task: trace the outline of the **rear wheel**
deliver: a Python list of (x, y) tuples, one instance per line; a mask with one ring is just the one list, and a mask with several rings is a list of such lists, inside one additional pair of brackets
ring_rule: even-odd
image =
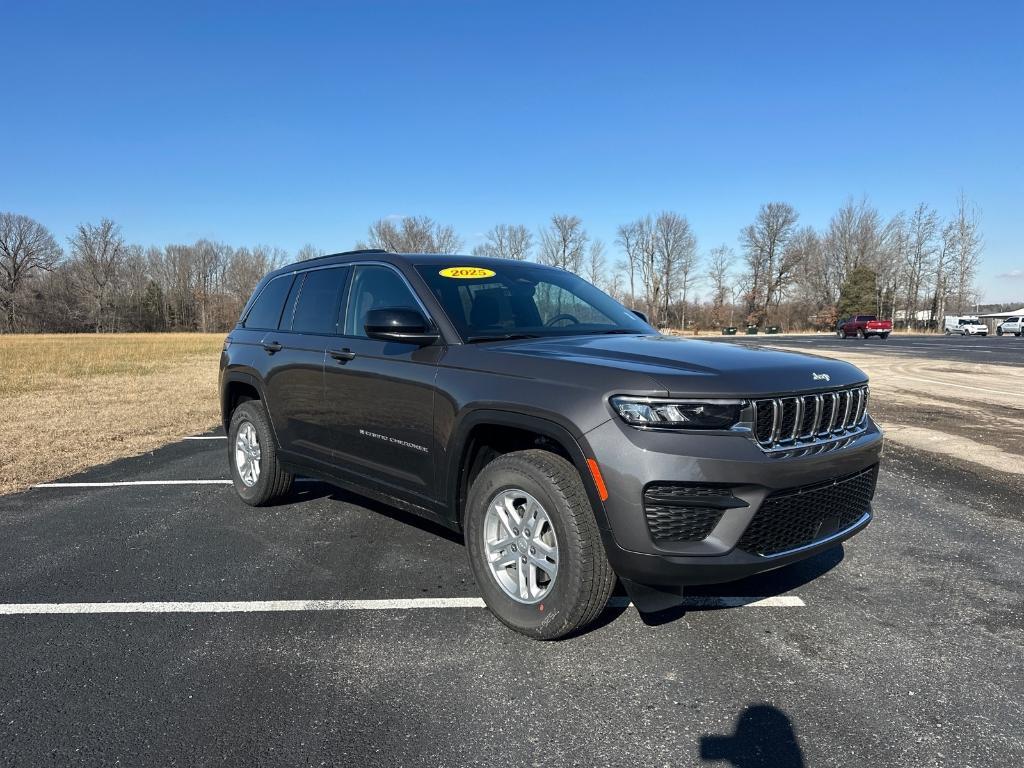
[(506, 454), (489, 463), (474, 481), (466, 502), (465, 539), (471, 565), (487, 606), (498, 619), (517, 632), (539, 639), (558, 639), (592, 623), (604, 609), (615, 585), (615, 576), (606, 557), (593, 512), (578, 471), (568, 460), (549, 452), (533, 449)]
[(838, 330), (836, 333), (837, 337), (841, 339), (845, 339), (846, 337), (845, 333), (841, 330)]
[(1003, 331), (1001, 327), (999, 327), (996, 332), (997, 336), (1001, 336), (1000, 337), (1003, 335)]
[(255, 506), (262, 506), (284, 495), (290, 490), (293, 480), (292, 475), (281, 468), (277, 458), (276, 445), (265, 408), (259, 400), (252, 400), (241, 404), (232, 414), (228, 436), (231, 476), (237, 494), (245, 503)]
[(889, 333), (881, 333), (883, 334), (879, 334), (879, 338), (882, 340), (886, 340), (889, 336)]

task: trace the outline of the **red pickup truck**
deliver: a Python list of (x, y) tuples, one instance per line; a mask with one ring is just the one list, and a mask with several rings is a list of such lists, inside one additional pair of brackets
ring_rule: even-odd
[(843, 339), (853, 336), (860, 338), (866, 338), (872, 336), (877, 336), (881, 339), (886, 339), (892, 330), (892, 320), (879, 320), (873, 315), (858, 315), (848, 319), (840, 321), (837, 327), (837, 336)]

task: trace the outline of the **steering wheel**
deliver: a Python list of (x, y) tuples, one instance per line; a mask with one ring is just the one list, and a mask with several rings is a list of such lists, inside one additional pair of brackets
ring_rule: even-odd
[(577, 325), (581, 323), (574, 315), (567, 313), (561, 313), (548, 320), (545, 324), (546, 327), (552, 326), (556, 323), (563, 321), (567, 321)]

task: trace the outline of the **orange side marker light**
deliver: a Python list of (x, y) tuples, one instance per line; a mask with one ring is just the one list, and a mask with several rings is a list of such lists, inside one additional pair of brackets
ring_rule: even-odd
[(592, 458), (588, 458), (587, 463), (599, 494), (600, 499), (605, 502), (608, 498), (609, 494), (596, 460)]

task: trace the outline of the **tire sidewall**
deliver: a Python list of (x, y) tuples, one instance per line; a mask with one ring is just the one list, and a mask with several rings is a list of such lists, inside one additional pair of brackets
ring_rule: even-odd
[[(582, 581), (579, 532), (569, 520), (568, 502), (558, 488), (539, 472), (524, 462), (517, 462), (514, 467), (509, 464), (486, 468), (474, 484), (467, 499), (465, 538), (469, 558), (474, 575), (488, 605), (501, 621), (517, 631), (539, 638), (558, 636), (565, 625), (575, 623), (573, 608), (578, 604)], [(519, 603), (507, 595), (495, 579), (486, 560), (483, 541), (483, 530), (488, 504), (499, 492), (510, 489), (520, 489), (532, 495), (544, 507), (556, 535), (558, 546), (558, 570), (552, 591), (540, 602), (532, 604)]]
[[(241, 499), (250, 504), (261, 504), (269, 498), (272, 490), (270, 486), (276, 473), (276, 447), (265, 410), (259, 401), (254, 400), (243, 403), (232, 414), (228, 436), (229, 468), (234, 488)], [(248, 486), (241, 480), (235, 460), (235, 444), (240, 427), (246, 422), (252, 423), (256, 431), (261, 453), (259, 478), (254, 485)]]

